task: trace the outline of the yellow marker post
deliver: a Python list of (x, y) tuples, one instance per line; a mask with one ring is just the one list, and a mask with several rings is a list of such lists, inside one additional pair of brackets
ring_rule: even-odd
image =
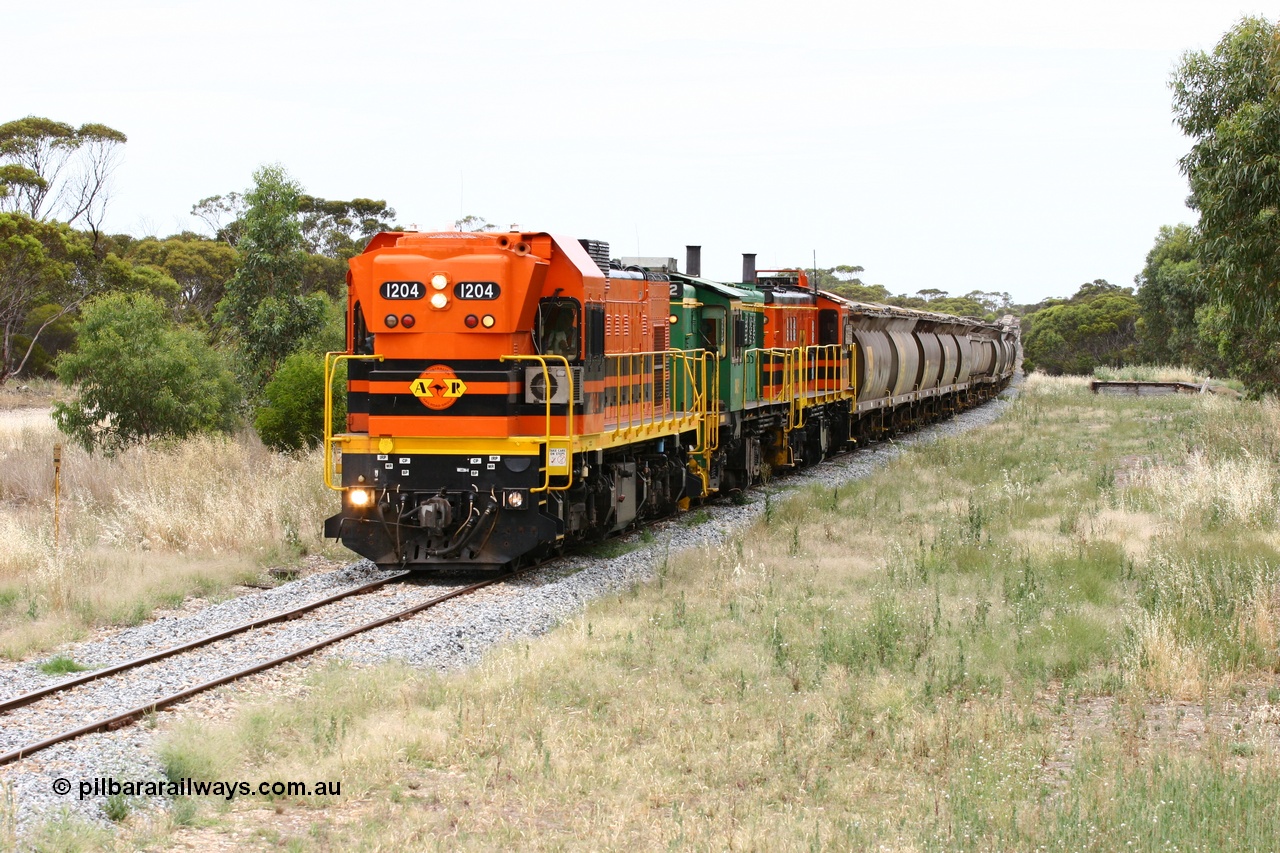
[(62, 445), (59, 443), (54, 445), (53, 455), (54, 471), (53, 487), (54, 495), (54, 544), (56, 550), (60, 537), (59, 501), (60, 495), (60, 473), (62, 449)]

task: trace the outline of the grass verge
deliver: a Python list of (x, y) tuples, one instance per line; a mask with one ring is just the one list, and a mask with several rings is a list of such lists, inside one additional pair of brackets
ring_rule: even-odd
[[(771, 512), (724, 547), (673, 555), (658, 582), (595, 604), (547, 639), (500, 647), (475, 671), (439, 678), (391, 666), (359, 671), (335, 667), (315, 675), (305, 696), (249, 708), (227, 725), (185, 724), (169, 734), (164, 754), (171, 776), (343, 781), (342, 797), (200, 806), (215, 825), (199, 832), (319, 849), (611, 849), (626, 848), (974, 850), (1270, 850), (1280, 842), (1280, 695), (1274, 690), (1280, 617), (1273, 439), (1280, 429), (1277, 406), (1198, 397), (1124, 398), (1090, 395), (1085, 380), (1032, 377), (1006, 417), (986, 429), (916, 448), (865, 481), (772, 499)], [(280, 810), (306, 817), (286, 828), (272, 817)]]
[[(292, 562), (309, 553), (340, 553), (321, 538), (320, 520), (337, 505), (322, 483), (320, 453), (288, 456), (272, 453), (250, 434), (232, 438), (210, 437), (132, 448), (111, 458), (90, 455), (65, 440), (41, 410), (0, 412), (0, 539), (6, 546), (0, 554), (0, 656), (19, 659), (80, 637), (95, 626), (139, 624), (158, 607), (174, 607), (190, 596), (215, 597), (246, 581), (260, 581), (263, 566)], [(55, 444), (63, 444), (56, 528), (52, 458)]]

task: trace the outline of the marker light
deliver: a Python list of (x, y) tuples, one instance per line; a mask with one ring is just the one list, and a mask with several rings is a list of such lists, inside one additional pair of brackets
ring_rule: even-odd
[(443, 292), (438, 292), (431, 295), (430, 302), (431, 306), (436, 309), (442, 309), (446, 307), (448, 303), (448, 297)]
[(495, 318), (491, 315), (485, 315), (482, 320), (482, 323), (485, 328), (492, 328), (495, 324)]
[(354, 507), (363, 507), (368, 506), (371, 502), (372, 496), (370, 492), (365, 489), (356, 488), (348, 491), (348, 497), (350, 504)]
[(468, 314), (464, 321), (466, 326), (469, 328), (475, 328), (479, 324), (479, 320), (477, 316), (473, 314)]
[(437, 273), (431, 279), (431, 284), (434, 289), (438, 291), (442, 291), (447, 287), (448, 281), (447, 277), (443, 274)]
[(389, 314), (385, 317), (384, 321), (387, 327), (392, 328), (398, 325), (398, 319), (396, 315), (393, 314)]
[(404, 314), (401, 319), (401, 323), (404, 328), (412, 328), (415, 324), (415, 317), (410, 314)]

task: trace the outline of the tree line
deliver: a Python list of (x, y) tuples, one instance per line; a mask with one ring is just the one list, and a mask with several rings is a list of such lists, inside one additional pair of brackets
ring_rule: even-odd
[(126, 134), (101, 124), (73, 126), (38, 116), (0, 124), (0, 385), (20, 375), (53, 375), (76, 391), (71, 401), (54, 405), (58, 427), (88, 448), (113, 452), (136, 441), (234, 429), (248, 419), (268, 445), (282, 450), (313, 446), (320, 438), (323, 414), (323, 352), (345, 347), (345, 264), (376, 232), (394, 229), (395, 211), (378, 199), (329, 200), (306, 194), (280, 165), (258, 169), (248, 190), (198, 200), (191, 213), (209, 226), (212, 237), (188, 231), (161, 239), (102, 233), (101, 224), (110, 197), (110, 177)]
[(865, 268), (858, 265), (840, 265), (828, 268), (813, 268), (806, 271), (819, 289), (831, 292), (856, 302), (889, 305), (992, 320), (1016, 310), (1009, 293), (1003, 292), (973, 290), (961, 296), (952, 296), (946, 291), (934, 288), (921, 290), (913, 295), (903, 294), (893, 295), (884, 284), (865, 284), (860, 277)]
[(1280, 391), (1280, 29), (1263, 17), (1244, 17), (1209, 51), (1185, 52), (1170, 79), (1174, 122), (1192, 143), (1179, 165), (1189, 184), (1188, 206), (1199, 213), (1199, 223), (1162, 226), (1132, 289), (1085, 287), (1068, 301), (1053, 300), (1024, 319), (1025, 364), (1052, 372), (1088, 372), (1100, 364), (1120, 365), (1133, 362), (1180, 364), (1214, 375), (1236, 377), (1254, 396)]

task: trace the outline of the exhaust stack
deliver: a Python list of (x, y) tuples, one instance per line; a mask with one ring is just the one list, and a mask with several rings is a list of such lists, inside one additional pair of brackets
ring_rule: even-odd
[(700, 252), (701, 246), (689, 245), (686, 248), (686, 274), (692, 277), (700, 277), (701, 273)]
[(742, 281), (745, 283), (750, 283), (754, 284), (757, 280), (756, 271), (756, 253), (743, 253), (743, 266)]

